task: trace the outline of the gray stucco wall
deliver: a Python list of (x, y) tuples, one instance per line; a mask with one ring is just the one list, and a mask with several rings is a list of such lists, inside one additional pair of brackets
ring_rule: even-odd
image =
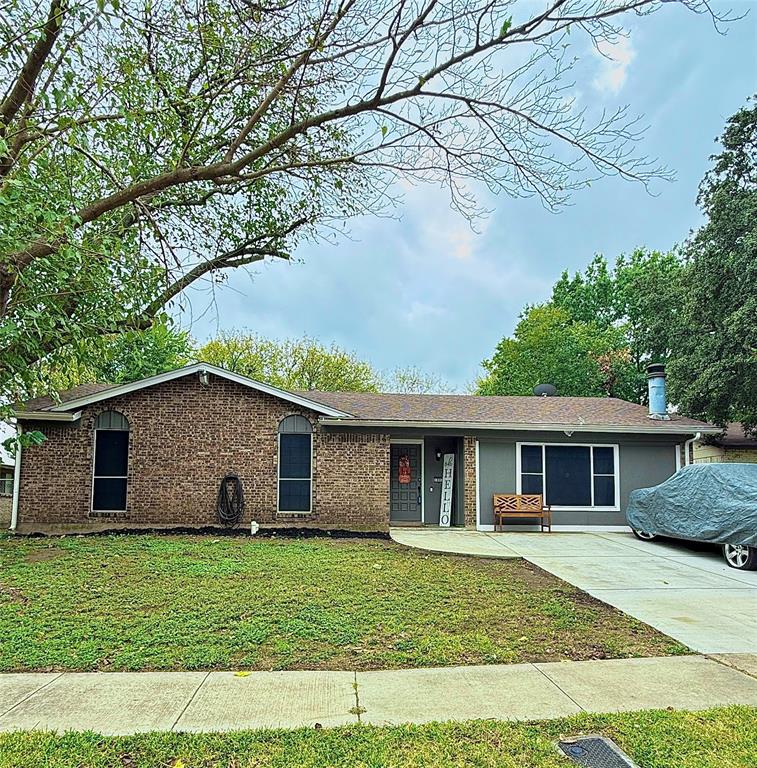
[(561, 433), (513, 433), (506, 438), (487, 436), (479, 437), (479, 501), (482, 526), (493, 524), (492, 496), (496, 493), (516, 493), (516, 442), (537, 442), (575, 444), (585, 443), (619, 445), (620, 497), (620, 512), (582, 510), (553, 512), (553, 524), (558, 525), (625, 525), (625, 511), (631, 490), (656, 485), (674, 473), (676, 462), (675, 453), (676, 445), (682, 443), (685, 437), (621, 435), (613, 433), (593, 433), (575, 434), (570, 438)]

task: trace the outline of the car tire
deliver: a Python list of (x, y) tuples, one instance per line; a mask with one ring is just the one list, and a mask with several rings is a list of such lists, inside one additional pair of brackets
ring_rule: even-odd
[(657, 538), (656, 534), (649, 533), (641, 531), (635, 529), (631, 529), (634, 536), (638, 539), (644, 541), (652, 541)]
[(723, 547), (723, 555), (726, 562), (730, 567), (740, 570), (757, 570), (757, 548), (745, 545), (737, 545), (725, 544)]

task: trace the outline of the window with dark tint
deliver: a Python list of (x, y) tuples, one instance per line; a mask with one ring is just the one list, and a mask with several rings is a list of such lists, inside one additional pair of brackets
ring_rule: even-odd
[(125, 511), (127, 498), (128, 455), (129, 441), (128, 421), (121, 413), (109, 411), (100, 415), (95, 423), (95, 442), (92, 510), (97, 511)]
[(543, 494), (543, 446), (539, 445), (523, 445), (521, 449), (521, 492), (525, 494)]
[(309, 421), (304, 416), (287, 416), (279, 426), (279, 512), (309, 512), (311, 508), (312, 444), (312, 428)]
[(547, 503), (559, 507), (615, 507), (617, 472), (614, 446), (529, 445), (520, 445), (520, 473), (521, 493), (545, 493)]
[(558, 506), (591, 506), (592, 502), (591, 493), (591, 481), (590, 448), (581, 446), (546, 446), (545, 452), (546, 462), (546, 471), (547, 503)]
[(615, 506), (615, 459), (613, 447), (594, 446), (593, 451), (593, 480), (594, 506)]

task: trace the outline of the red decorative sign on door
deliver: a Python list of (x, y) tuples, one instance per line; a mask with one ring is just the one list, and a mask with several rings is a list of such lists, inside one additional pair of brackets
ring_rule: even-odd
[(411, 472), (410, 459), (408, 455), (403, 455), (399, 457), (399, 464), (398, 475), (399, 483), (403, 484), (407, 484), (411, 482)]

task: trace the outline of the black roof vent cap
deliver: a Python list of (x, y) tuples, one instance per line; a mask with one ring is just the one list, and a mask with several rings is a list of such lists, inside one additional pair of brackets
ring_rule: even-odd
[(533, 388), (533, 393), (535, 396), (548, 397), (557, 396), (557, 390), (555, 386), (551, 384), (540, 384)]

